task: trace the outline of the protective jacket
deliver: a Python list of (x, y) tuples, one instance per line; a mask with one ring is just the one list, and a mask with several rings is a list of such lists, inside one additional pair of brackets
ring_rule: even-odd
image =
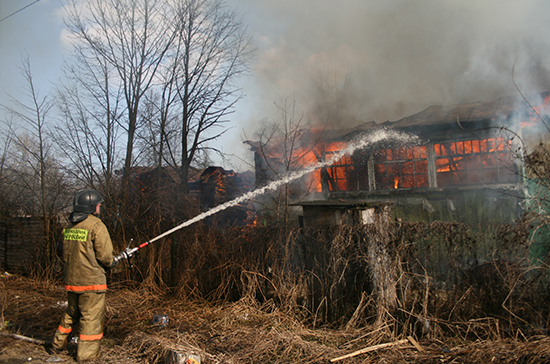
[(113, 261), (113, 248), (111, 239), (108, 230), (102, 221), (97, 217), (91, 214), (77, 212), (73, 212), (69, 219), (70, 223), (66, 227), (63, 232), (64, 239), (63, 248), (64, 272), (64, 282), (66, 290), (72, 292), (105, 292), (107, 289), (105, 268), (111, 265)]

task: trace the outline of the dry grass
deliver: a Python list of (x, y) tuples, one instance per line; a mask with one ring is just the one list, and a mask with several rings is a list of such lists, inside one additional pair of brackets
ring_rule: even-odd
[[(158, 245), (135, 259), (136, 266), (133, 271), (117, 267), (119, 271), (110, 275), (103, 356), (103, 363), (162, 363), (170, 350), (201, 355), (204, 363), (320, 363), (371, 346), (415, 337), (425, 349), (419, 352), (413, 345), (400, 345), (345, 359), (345, 363), (469, 362), (532, 363), (550, 361), (546, 331), (550, 315), (547, 265), (535, 266), (525, 259), (527, 231), (524, 225), (497, 227), (481, 234), (464, 224), (388, 224), (385, 228), (344, 226), (324, 229), (301, 230), (281, 229), (222, 230), (197, 228)], [(5, 330), (43, 340), (51, 339), (64, 308), (65, 294), (58, 282), (13, 276), (1, 279), (0, 311)], [(32, 343), (13, 343), (14, 339), (0, 336), (1, 351), (0, 360), (16, 358), (31, 349)], [(167, 314), (171, 323), (165, 329), (152, 324), (154, 314)], [(480, 262), (477, 253), (485, 245), (497, 249)], [(170, 267), (171, 255), (175, 254), (177, 264)], [(33, 348), (36, 357), (48, 355)]]
[[(167, 352), (171, 350), (200, 355), (204, 363), (321, 363), (362, 348), (405, 338), (402, 330), (397, 325), (398, 319), (388, 319), (383, 325), (333, 329), (325, 328), (313, 329), (298, 316), (282, 311), (271, 300), (261, 304), (247, 297), (237, 302), (212, 305), (208, 303), (167, 294), (149, 285), (138, 285), (133, 287), (114, 286), (108, 293), (106, 329), (101, 363), (163, 363)], [(465, 362), (470, 363), (541, 363), (550, 361), (550, 339), (546, 336), (506, 335), (496, 319), (488, 319), (454, 322), (432, 319), (431, 324), (440, 328), (418, 340), (425, 350), (420, 352), (411, 345), (402, 345), (365, 354), (343, 360), (342, 363), (408, 363), (412, 362), (435, 363)], [(2, 308), (7, 331), (46, 340), (52, 336), (63, 311), (64, 291), (55, 285), (19, 277), (2, 279), (3, 287)], [(35, 345), (3, 337), (0, 360), (24, 358), (31, 349), (35, 359), (47, 360), (47, 353)], [(170, 316), (170, 324), (163, 328), (151, 324), (152, 315), (162, 313)], [(63, 356), (70, 363), (71, 356)]]

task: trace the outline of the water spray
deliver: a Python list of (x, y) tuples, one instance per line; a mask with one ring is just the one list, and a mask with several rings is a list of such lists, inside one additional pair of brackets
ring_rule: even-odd
[(346, 147), (334, 155), (328, 160), (312, 165), (301, 170), (290, 173), (280, 180), (274, 181), (267, 185), (256, 190), (252, 191), (200, 214), (193, 218), (133, 248), (127, 247), (124, 251), (114, 258), (117, 263), (124, 259), (128, 259), (139, 251), (150, 244), (183, 228), (193, 224), (228, 208), (277, 188), (316, 170), (317, 169), (332, 165), (346, 155), (351, 154), (355, 151), (366, 147), (375, 143), (387, 140), (404, 143), (411, 143), (419, 141), (417, 136), (393, 130), (382, 129), (363, 137), (357, 141), (349, 143)]

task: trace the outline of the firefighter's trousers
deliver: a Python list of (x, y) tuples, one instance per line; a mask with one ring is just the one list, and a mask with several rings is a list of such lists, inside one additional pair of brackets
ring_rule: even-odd
[(62, 349), (66, 347), (71, 332), (79, 325), (79, 330), (77, 356), (78, 361), (94, 359), (99, 357), (101, 339), (103, 336), (103, 326), (105, 314), (105, 293), (89, 292), (78, 293), (67, 291), (68, 305), (52, 342), (53, 348)]

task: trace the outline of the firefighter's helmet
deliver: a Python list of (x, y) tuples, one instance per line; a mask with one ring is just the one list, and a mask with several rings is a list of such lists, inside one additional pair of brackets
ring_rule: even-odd
[(74, 197), (73, 209), (77, 212), (84, 212), (92, 214), (95, 213), (97, 205), (104, 202), (104, 201), (100, 193), (95, 190), (91, 189), (84, 189), (77, 192)]

